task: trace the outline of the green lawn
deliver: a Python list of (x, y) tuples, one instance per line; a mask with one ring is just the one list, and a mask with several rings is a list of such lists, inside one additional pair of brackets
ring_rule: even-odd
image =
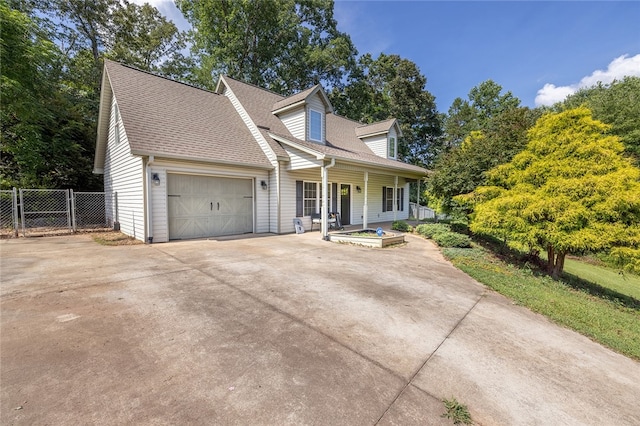
[(568, 273), (588, 281), (617, 292), (634, 298), (640, 302), (640, 276), (635, 275), (628, 273), (620, 274), (619, 272), (612, 269), (572, 259), (566, 259), (564, 270)]
[[(508, 264), (483, 247), (475, 247), (471, 249), (443, 248), (444, 255), (457, 267), (469, 275), (519, 304), (546, 316), (556, 323), (572, 329), (612, 349), (632, 358), (640, 360), (640, 304), (629, 298), (618, 298), (609, 294), (601, 294), (598, 287), (586, 283), (568, 279), (556, 281), (532, 268)], [(577, 265), (583, 281), (585, 278), (584, 271), (592, 269)], [(610, 280), (600, 285), (609, 285)], [(606, 275), (600, 272), (599, 276)]]

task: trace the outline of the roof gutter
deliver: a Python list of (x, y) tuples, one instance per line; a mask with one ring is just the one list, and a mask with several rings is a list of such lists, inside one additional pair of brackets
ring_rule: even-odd
[(325, 154), (311, 149), (296, 143), (281, 136), (268, 132), (269, 136), (277, 141), (284, 143), (290, 146), (300, 150), (308, 154), (315, 156), (317, 160), (321, 160), (325, 159)]

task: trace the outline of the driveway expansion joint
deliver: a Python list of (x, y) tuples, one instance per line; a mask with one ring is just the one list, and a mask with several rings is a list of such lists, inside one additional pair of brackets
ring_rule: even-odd
[(191, 265), (176, 257), (157, 248), (157, 250), (185, 265), (189, 266), (193, 270), (197, 271), (213, 279), (218, 283), (233, 289), (279, 314), (284, 316), (297, 323), (317, 333), (338, 345), (355, 354), (361, 358), (373, 364), (401, 381), (405, 380), (403, 376), (362, 353), (343, 342), (328, 334), (322, 330), (309, 324), (302, 319), (291, 314), (257, 297), (243, 289), (236, 286), (218, 277), (213, 276), (212, 274), (193, 265)]
[(475, 308), (486, 295), (487, 291), (485, 289), (480, 296), (466, 313), (456, 323), (449, 332), (438, 345), (435, 350), (431, 353), (423, 363), (419, 366), (411, 377), (388, 406), (384, 412), (377, 420), (374, 424), (378, 424), (409, 386), (412, 386), (422, 392), (433, 397), (437, 398), (436, 396), (431, 394), (418, 386), (414, 385), (413, 382), (416, 377), (433, 357), (440, 348), (449, 338), (459, 326)]

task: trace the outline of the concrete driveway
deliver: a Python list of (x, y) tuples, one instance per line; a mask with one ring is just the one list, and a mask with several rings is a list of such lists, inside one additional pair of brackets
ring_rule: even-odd
[(478, 424), (533, 425), (613, 425), (640, 425), (640, 364), (507, 301), (448, 264), (430, 242), (408, 235), (408, 245), (387, 249), (371, 249), (320, 241), (318, 233), (230, 240), (205, 240), (149, 245), (110, 247), (99, 246), (86, 235), (1, 241), (1, 416), (1, 424), (248, 424), (407, 425), (452, 424), (440, 415), (445, 411), (441, 399), (453, 397), (466, 404)]

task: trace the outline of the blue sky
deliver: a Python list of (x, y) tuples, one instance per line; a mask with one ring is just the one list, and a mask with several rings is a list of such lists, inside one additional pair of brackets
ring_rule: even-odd
[[(640, 1), (607, 1), (597, 2), (559, 1), (555, 2), (501, 1), (337, 1), (334, 10), (339, 29), (349, 34), (360, 54), (370, 53), (376, 58), (380, 53), (397, 54), (416, 63), (427, 79), (427, 89), (435, 96), (438, 109), (445, 113), (456, 97), (466, 98), (471, 88), (488, 79), (492, 79), (521, 100), (522, 104), (530, 107), (559, 101), (580, 87), (589, 86), (599, 81), (607, 82), (625, 75), (640, 75)], [(186, 23), (171, 1), (157, 0), (150, 2), (184, 30)]]

